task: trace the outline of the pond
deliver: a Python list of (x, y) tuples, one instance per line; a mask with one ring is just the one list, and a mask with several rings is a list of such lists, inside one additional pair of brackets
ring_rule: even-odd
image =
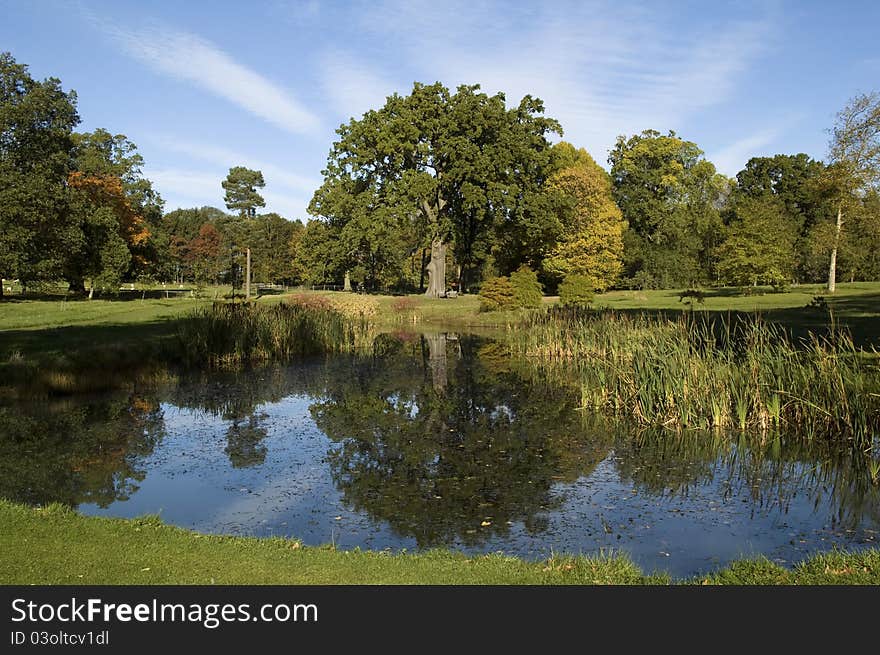
[(679, 578), (713, 570), (737, 558), (761, 554), (785, 566), (834, 547), (854, 549), (875, 545), (880, 527), (880, 490), (850, 452), (821, 442), (810, 445), (792, 435), (747, 435), (637, 428), (607, 421), (578, 409), (579, 391), (543, 378), (526, 364), (512, 361), (502, 345), (484, 337), (437, 333), (382, 335), (371, 357), (338, 356), (307, 359), (294, 365), (228, 373), (182, 375), (166, 384), (120, 392), (0, 406), (0, 496), (25, 503), (65, 502), (85, 514), (128, 517), (157, 513), (166, 522), (203, 532), (300, 538), (305, 544), (334, 544), (340, 548), (409, 550), (441, 546), (469, 553), (498, 552), (536, 560), (563, 553), (625, 552), (647, 572), (664, 570)]

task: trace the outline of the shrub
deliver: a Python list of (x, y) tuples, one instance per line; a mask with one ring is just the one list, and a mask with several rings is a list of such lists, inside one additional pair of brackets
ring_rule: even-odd
[(808, 305), (806, 305), (806, 308), (812, 310), (821, 314), (827, 314), (830, 310), (827, 301), (825, 297), (820, 295), (815, 295), (812, 299)]
[(329, 296), (311, 293), (302, 293), (290, 297), (286, 302), (303, 308), (315, 310), (331, 310), (339, 313), (349, 318), (358, 318), (362, 319), (375, 316), (378, 312), (379, 302), (377, 298), (345, 294), (336, 294)]
[(789, 281), (786, 276), (777, 272), (775, 272), (768, 276), (768, 281), (775, 293), (786, 293), (789, 289)]
[(338, 312), (349, 318), (355, 318), (366, 319), (377, 315), (379, 307), (379, 300), (374, 297), (350, 294), (334, 294), (330, 299), (332, 308)]
[(705, 295), (703, 291), (699, 289), (686, 289), (679, 293), (679, 302), (687, 301), (692, 307), (695, 302), (702, 304), (705, 302)]
[(527, 266), (523, 265), (515, 272), (510, 275), (510, 283), (513, 289), (515, 300), (515, 307), (530, 308), (539, 308), (542, 303), (542, 287), (537, 278), (537, 274)]
[(484, 312), (491, 311), (514, 309), (516, 308), (516, 294), (509, 278), (505, 277), (498, 277), (487, 280), (482, 284), (479, 295), (480, 299), (480, 311)]
[(594, 296), (593, 281), (589, 276), (573, 274), (566, 277), (560, 285), (558, 290), (560, 301), (563, 306), (567, 306), (584, 307), (589, 305), (593, 302)]
[(391, 308), (394, 313), (394, 319), (397, 321), (403, 321), (410, 322), (414, 324), (418, 322), (420, 318), (417, 299), (405, 296), (396, 298), (391, 302)]
[(392, 302), (391, 306), (394, 312), (403, 313), (415, 311), (418, 303), (415, 299), (404, 296), (403, 297), (395, 298)]
[(286, 300), (287, 303), (310, 309), (324, 310), (328, 310), (332, 309), (332, 305), (330, 301), (327, 297), (316, 294), (311, 294), (301, 293), (292, 296)]

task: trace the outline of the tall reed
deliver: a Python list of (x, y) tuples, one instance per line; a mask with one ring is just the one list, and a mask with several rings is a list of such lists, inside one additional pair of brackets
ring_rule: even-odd
[(264, 361), (288, 361), (297, 356), (312, 354), (352, 352), (370, 348), (376, 331), (366, 319), (349, 317), (331, 308), (305, 306), (298, 304), (280, 304), (269, 306), (216, 303), (210, 308), (202, 308), (194, 311), (180, 322), (177, 334), (182, 360), (189, 365), (205, 365), (219, 367), (233, 366)]
[(782, 427), (795, 429), (808, 438), (829, 434), (869, 443), (880, 431), (880, 369), (876, 351), (864, 352), (855, 347), (849, 335), (837, 329), (827, 337), (812, 336), (795, 344), (782, 329), (759, 318), (719, 320), (683, 316), (676, 319), (571, 308), (559, 308), (529, 317), (508, 329), (512, 353), (525, 357), (545, 369), (563, 369), (580, 384), (583, 407), (634, 417), (638, 422), (676, 426), (770, 430)]

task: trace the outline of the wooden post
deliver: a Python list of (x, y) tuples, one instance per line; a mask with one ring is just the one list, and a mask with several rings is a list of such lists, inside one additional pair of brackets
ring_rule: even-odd
[(251, 253), (250, 248), (246, 248), (246, 271), (245, 294), (245, 300), (249, 302), (250, 294), (251, 268)]

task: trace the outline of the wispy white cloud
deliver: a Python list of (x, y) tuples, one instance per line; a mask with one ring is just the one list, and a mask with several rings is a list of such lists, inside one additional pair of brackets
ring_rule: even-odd
[(321, 64), (323, 90), (337, 116), (343, 118), (359, 117), (368, 110), (378, 108), (384, 105), (386, 98), (395, 92), (408, 92), (408, 85), (397, 85), (382, 73), (363, 64), (360, 58), (351, 53), (338, 50), (324, 54)]
[[(505, 91), (510, 104), (528, 93), (543, 98), (548, 115), (560, 120), (566, 131), (565, 138), (587, 148), (601, 164), (618, 134), (632, 134), (647, 128), (679, 130), (696, 113), (728, 100), (743, 75), (772, 42), (773, 20), (768, 16), (701, 25), (701, 29), (678, 30), (662, 9), (616, 2), (524, 4), (520, 6), (472, 1), (444, 3), (411, 0), (390, 0), (372, 5), (358, 27), (379, 42), (393, 44), (395, 65), (409, 71), (414, 79), (430, 82), (438, 79), (451, 86), (479, 81), (487, 92)], [(363, 61), (358, 77), (384, 78), (383, 68)]]
[(186, 206), (205, 205), (217, 205), (217, 198), (222, 199), (222, 190), (217, 175), (211, 172), (197, 171), (175, 168), (149, 168), (146, 172), (147, 176), (166, 201), (166, 205)]
[(134, 30), (99, 22), (99, 26), (114, 39), (125, 52), (156, 71), (196, 85), (239, 106), (254, 115), (294, 135), (314, 133), (320, 125), (320, 119), (304, 106), (285, 89), (240, 63), (214, 44), (194, 34), (157, 28)]
[(196, 143), (165, 136), (161, 136), (151, 139), (165, 150), (184, 155), (197, 160), (214, 164), (219, 168), (226, 169), (239, 165), (262, 171), (267, 187), (280, 186), (306, 194), (310, 194), (320, 185), (321, 181), (316, 175), (304, 175), (293, 172), (284, 167), (268, 162), (263, 159), (241, 152), (219, 146)]
[(267, 203), (266, 210), (276, 212), (289, 220), (298, 220), (307, 221), (309, 217), (305, 210), (309, 203), (311, 196), (306, 197), (299, 195), (269, 191), (260, 191)]
[(708, 158), (714, 163), (718, 171), (729, 176), (733, 176), (743, 168), (750, 158), (763, 155), (765, 149), (779, 138), (782, 131), (775, 128), (769, 128), (739, 139), (716, 151), (708, 154)]

